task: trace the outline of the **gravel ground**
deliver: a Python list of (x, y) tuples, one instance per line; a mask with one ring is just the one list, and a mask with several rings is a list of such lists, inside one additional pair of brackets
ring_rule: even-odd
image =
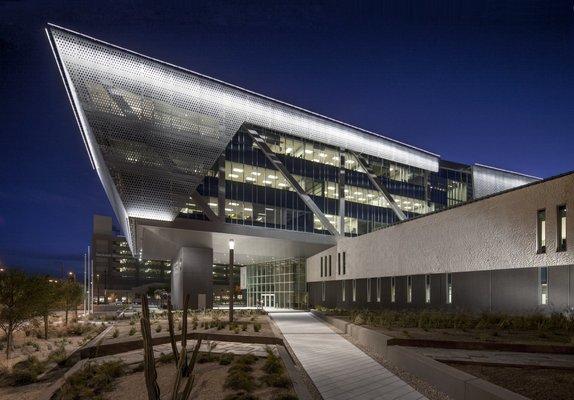
[(437, 389), (425, 381), (401, 369), (370, 350), (361, 345), (349, 335), (344, 334), (343, 337), (366, 353), (390, 371), (406, 382), (419, 392), (431, 400), (451, 400), (453, 399)]

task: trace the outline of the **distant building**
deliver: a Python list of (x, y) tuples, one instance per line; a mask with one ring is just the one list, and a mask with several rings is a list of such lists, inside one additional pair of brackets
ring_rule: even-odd
[(168, 288), (170, 284), (171, 261), (144, 260), (140, 261), (133, 256), (125, 237), (119, 234), (118, 230), (113, 226), (111, 217), (98, 215), (94, 215), (93, 222), (92, 250), (91, 255), (94, 271), (93, 277), (94, 287), (94, 299), (99, 303), (105, 303), (120, 300), (129, 300), (135, 292), (147, 291), (147, 287), (163, 287)]

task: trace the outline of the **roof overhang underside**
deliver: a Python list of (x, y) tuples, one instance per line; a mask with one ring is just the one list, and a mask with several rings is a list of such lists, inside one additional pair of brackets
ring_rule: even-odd
[(109, 44), (66, 29), (50, 25), (47, 32), (90, 158), (102, 182), (126, 236), (130, 236), (130, 218), (172, 221), (244, 122), (284, 132), (302, 138), (316, 141), (432, 171), (438, 171), (438, 156), (307, 111), (216, 80)]

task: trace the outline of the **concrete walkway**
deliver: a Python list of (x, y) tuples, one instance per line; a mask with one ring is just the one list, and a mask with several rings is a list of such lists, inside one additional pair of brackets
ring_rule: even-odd
[(307, 312), (293, 312), (291, 313), (273, 313), (269, 314), (277, 324), (289, 345), (324, 399), (343, 400), (389, 399), (411, 400), (425, 398), (410, 386), (330, 328), (326, 324)]

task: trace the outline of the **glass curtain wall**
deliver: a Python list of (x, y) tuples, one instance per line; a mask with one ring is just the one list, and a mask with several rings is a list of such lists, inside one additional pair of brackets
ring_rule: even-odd
[[(258, 127), (245, 126), (240, 129), (226, 149), (225, 156), (225, 215), (227, 223), (233, 223), (299, 231), (329, 234), (318, 219), (305, 205), (287, 179), (273, 166), (247, 133), (246, 129), (255, 129), (265, 140), (303, 190), (308, 194), (334, 226), (339, 226), (339, 197), (344, 194), (345, 200), (345, 236), (356, 236), (376, 230), (398, 221), (385, 198), (372, 185), (367, 174), (353, 153), (323, 144)], [(438, 174), (372, 156), (360, 155), (367, 166), (388, 189), (399, 207), (410, 218), (461, 203), (471, 199), (471, 187), (470, 168), (461, 164), (442, 162)], [(215, 165), (198, 189), (214, 212), (218, 213), (218, 165)], [(180, 214), (192, 218), (206, 219), (191, 198)], [(346, 172), (343, 192), (339, 177), (341, 166)]]
[(277, 308), (294, 309), (301, 309), (305, 308), (307, 303), (305, 281), (305, 260), (302, 258), (294, 258), (285, 260), (265, 262), (246, 266), (247, 280), (247, 307), (264, 307), (264, 296), (273, 295), (273, 307)]

